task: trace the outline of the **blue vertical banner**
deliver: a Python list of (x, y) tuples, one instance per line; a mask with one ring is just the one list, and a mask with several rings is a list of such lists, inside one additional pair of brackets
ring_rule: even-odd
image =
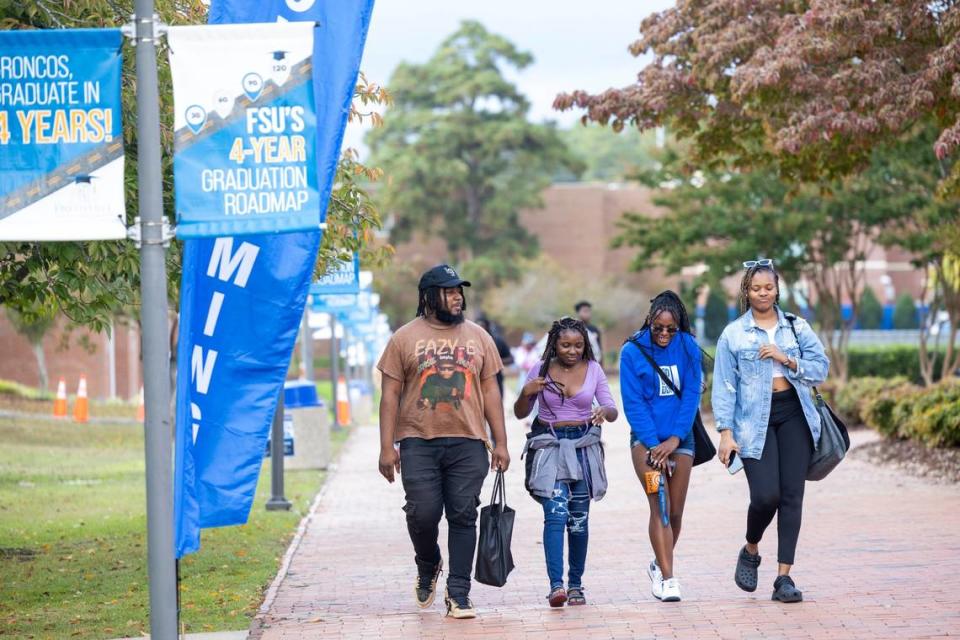
[[(201, 528), (242, 524), (247, 521), (272, 420), (296, 339), (321, 238), (320, 230), (314, 231), (215, 238), (188, 238), (184, 239), (177, 373), (175, 501), (175, 551), (177, 558), (199, 550)], [(317, 217), (324, 220), (374, 0), (212, 0), (210, 23), (295, 21), (314, 22), (313, 79), (316, 113)]]
[(351, 259), (337, 262), (330, 267), (326, 274), (311, 285), (310, 290), (311, 295), (318, 296), (352, 294), (360, 292), (359, 275), (359, 255), (355, 252)]
[(117, 29), (0, 30), (0, 240), (35, 241), (118, 239), (126, 237), (124, 198), (124, 155), (121, 116), (121, 32)]
[(177, 232), (178, 237), (207, 237), (320, 229), (321, 213), (318, 205), (313, 70), (314, 25), (306, 22), (189, 26), (170, 26), (167, 35), (174, 91), (175, 133), (174, 177), (176, 190)]

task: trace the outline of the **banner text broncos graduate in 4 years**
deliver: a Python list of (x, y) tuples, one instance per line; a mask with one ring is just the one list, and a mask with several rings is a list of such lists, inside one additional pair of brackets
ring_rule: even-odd
[[(294, 345), (321, 236), (315, 231), (219, 238), (185, 238), (179, 333), (176, 419), (175, 532), (176, 556), (181, 557), (199, 549), (201, 528), (245, 523), (251, 507), (271, 423)], [(325, 214), (372, 8), (373, 0), (214, 0), (210, 9), (210, 22), (270, 22), (279, 20), (315, 22), (313, 58), (316, 111), (317, 218), (319, 226)]]
[(117, 29), (61, 29), (0, 31), (0, 241), (55, 241), (117, 239), (126, 238), (124, 198), (124, 155), (120, 103), (122, 33)]

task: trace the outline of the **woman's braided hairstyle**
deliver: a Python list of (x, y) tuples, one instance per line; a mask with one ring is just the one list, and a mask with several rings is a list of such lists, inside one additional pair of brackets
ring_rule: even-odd
[(754, 277), (761, 272), (768, 272), (773, 275), (777, 291), (775, 300), (775, 304), (779, 306), (780, 300), (780, 293), (779, 276), (773, 265), (757, 265), (747, 268), (741, 281), (738, 298), (739, 302), (740, 312), (744, 313), (750, 308), (749, 299), (749, 291)]
[(539, 372), (539, 377), (545, 377), (552, 359), (557, 356), (557, 345), (560, 335), (566, 331), (572, 331), (579, 332), (584, 340), (584, 351), (582, 359), (589, 361), (596, 359), (591, 346), (586, 326), (581, 320), (567, 316), (565, 316), (554, 322), (549, 330), (547, 343), (543, 355), (543, 363)]
[(670, 312), (677, 323), (679, 331), (695, 335), (695, 333), (690, 322), (686, 308), (680, 297), (671, 290), (665, 290), (652, 299), (650, 310), (640, 330), (649, 329), (655, 320), (662, 312)]

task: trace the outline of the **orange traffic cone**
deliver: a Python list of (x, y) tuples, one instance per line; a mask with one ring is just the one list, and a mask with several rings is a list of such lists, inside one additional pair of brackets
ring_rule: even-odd
[(137, 420), (141, 422), (145, 422), (145, 414), (144, 393), (144, 389), (142, 385), (139, 394), (139, 401), (137, 411)]
[(74, 422), (81, 423), (87, 423), (89, 419), (89, 410), (87, 394), (87, 383), (85, 375), (81, 375), (79, 383), (76, 401), (74, 408)]
[(67, 414), (67, 398), (65, 380), (62, 376), (58, 383), (56, 398), (54, 403), (53, 412), (53, 416), (59, 418), (66, 418)]
[(336, 407), (338, 425), (344, 426), (349, 425), (351, 420), (350, 413), (350, 407), (347, 384), (344, 376), (340, 375), (337, 382), (337, 402)]

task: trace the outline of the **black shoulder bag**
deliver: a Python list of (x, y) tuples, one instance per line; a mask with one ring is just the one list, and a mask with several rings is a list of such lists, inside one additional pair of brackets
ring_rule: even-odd
[[(822, 397), (816, 387), (812, 387), (815, 400), (816, 409), (821, 419), (821, 429), (820, 438), (816, 445), (809, 465), (806, 479), (815, 481), (823, 479), (841, 462), (850, 446), (849, 436), (845, 424), (833, 411)], [(798, 334), (794, 325), (796, 318), (793, 314), (784, 314), (797, 341), (801, 359), (803, 355)]]
[[(712, 459), (716, 454), (716, 448), (709, 437), (703, 424), (699, 407), (694, 418), (692, 429), (695, 443), (693, 465), (696, 466)], [(632, 337), (628, 339), (644, 356), (663, 381), (673, 392), (682, 401), (682, 394), (670, 378), (666, 376), (651, 356), (643, 348), (638, 341)]]

